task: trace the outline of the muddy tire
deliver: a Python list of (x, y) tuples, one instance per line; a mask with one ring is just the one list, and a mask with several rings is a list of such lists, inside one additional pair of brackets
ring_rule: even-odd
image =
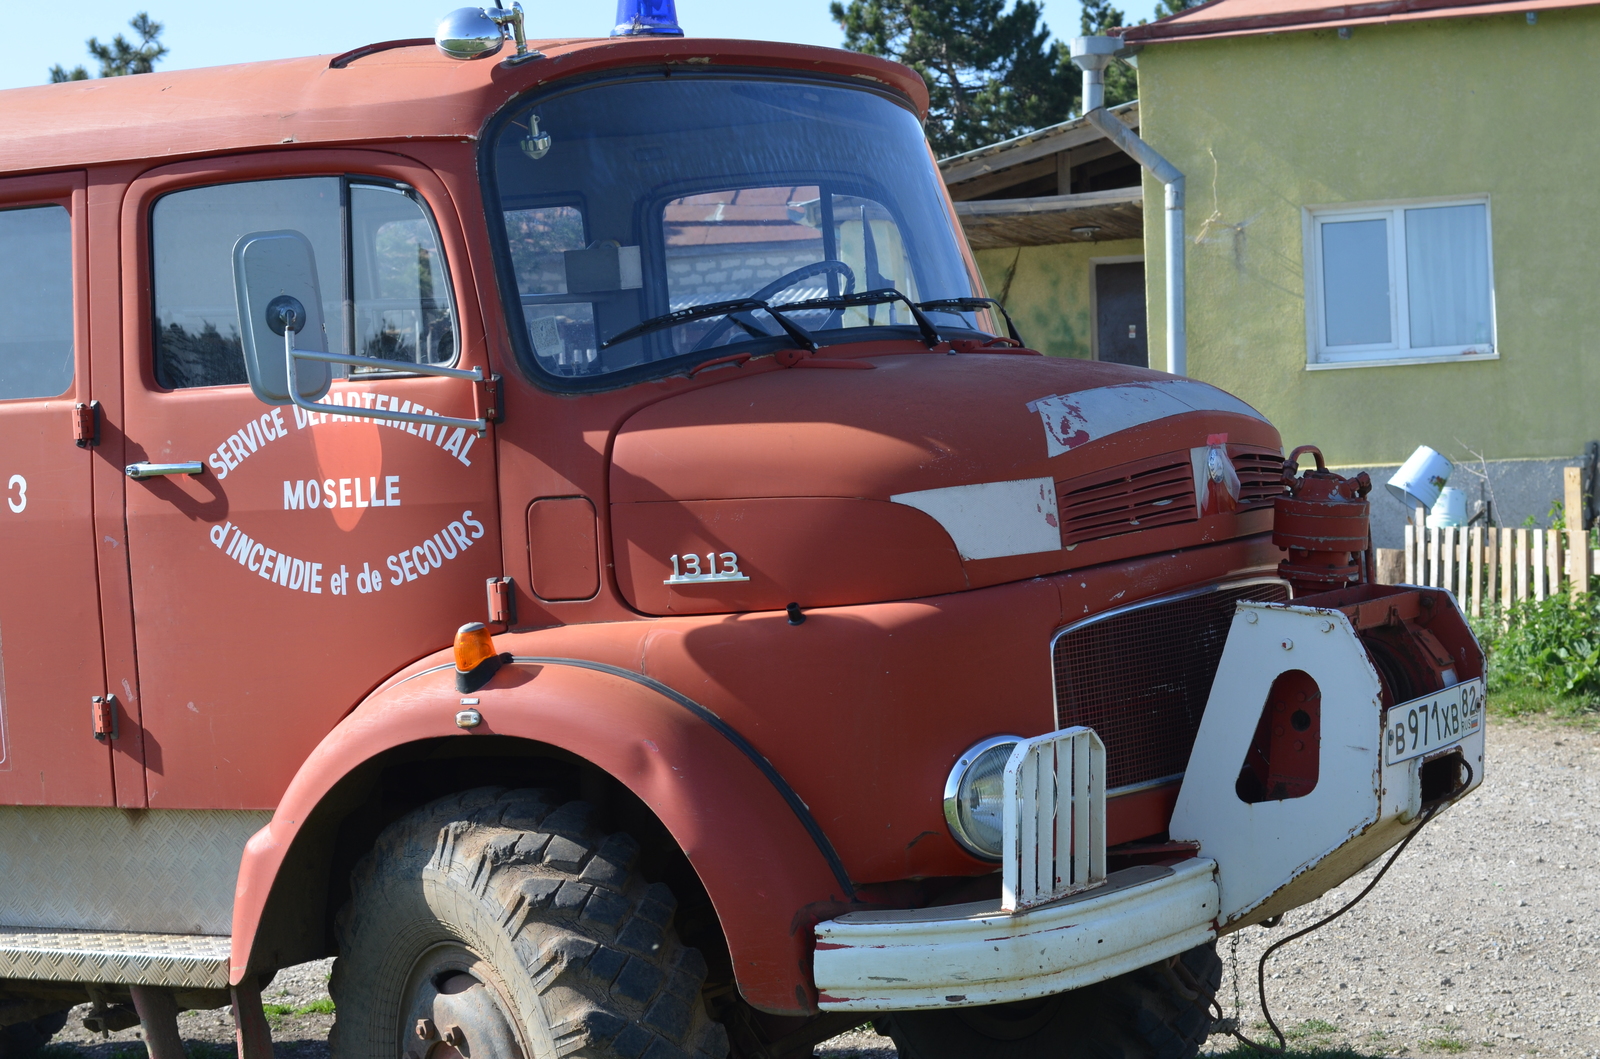
[(1220, 985), (1222, 966), (1214, 946), (1207, 944), (1174, 958), (1083, 989), (1040, 1000), (982, 1008), (893, 1013), (878, 1020), (879, 1031), (893, 1038), (901, 1059), (1192, 1059), (1205, 1042), (1211, 1023), (1206, 1000)]
[(723, 1059), (729, 1049), (726, 1032), (709, 1018), (700, 995), (707, 967), (699, 951), (681, 944), (672, 926), (676, 900), (667, 886), (647, 883), (633, 870), (639, 844), (625, 833), (605, 835), (593, 824), (594, 810), (587, 802), (561, 802), (544, 792), (487, 788), (439, 799), (390, 825), (352, 874), (352, 896), (335, 921), (339, 952), (329, 987), (338, 1011), (330, 1042), (334, 1059), (556, 1059)]
[(30, 1059), (41, 1051), (55, 1034), (63, 1028), (68, 1020), (69, 1010), (63, 1010), (25, 1022), (0, 1028), (0, 1059)]

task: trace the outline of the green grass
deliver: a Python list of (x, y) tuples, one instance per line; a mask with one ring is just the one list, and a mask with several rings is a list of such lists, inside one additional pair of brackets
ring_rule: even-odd
[(1328, 1036), (1339, 1032), (1339, 1028), (1331, 1023), (1317, 1019), (1307, 1020), (1292, 1028), (1285, 1030), (1285, 1037), (1290, 1040), (1299, 1040), (1312, 1037)]
[(268, 1018), (281, 1018), (314, 1014), (332, 1014), (335, 1010), (335, 1005), (331, 999), (320, 999), (300, 1007), (295, 1007), (290, 1005), (270, 1003), (263, 1004), (263, 1011)]
[[(1291, 1048), (1281, 1055), (1281, 1059), (1387, 1059), (1386, 1053), (1374, 1053), (1359, 1051), (1347, 1048), (1329, 1048), (1315, 1046), (1308, 1048)], [(1276, 1054), (1252, 1049), (1238, 1042), (1231, 1051), (1207, 1053), (1218, 1056), (1227, 1056), (1231, 1059), (1245, 1059), (1256, 1056), (1272, 1056), (1277, 1059)]]
[(1469, 1046), (1465, 1043), (1452, 1037), (1440, 1037), (1432, 1039), (1421, 1041), (1421, 1046), (1428, 1049), (1451, 1053), (1465, 1052)]

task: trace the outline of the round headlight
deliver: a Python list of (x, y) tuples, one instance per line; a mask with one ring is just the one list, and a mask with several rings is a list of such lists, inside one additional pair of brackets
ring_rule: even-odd
[(944, 794), (944, 813), (952, 834), (965, 849), (979, 857), (997, 860), (1002, 856), (1003, 833), (1004, 768), (1021, 737), (1005, 735), (985, 739), (963, 753), (947, 779)]

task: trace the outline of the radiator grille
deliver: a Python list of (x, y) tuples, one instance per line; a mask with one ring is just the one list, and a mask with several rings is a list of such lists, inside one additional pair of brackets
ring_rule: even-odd
[(1242, 600), (1283, 601), (1289, 597), (1281, 581), (1229, 585), (1130, 609), (1065, 630), (1055, 638), (1053, 650), (1058, 727), (1086, 726), (1096, 730), (1106, 746), (1108, 788), (1113, 789), (1184, 772), (1237, 603)]
[[(1056, 491), (1065, 547), (1153, 528), (1197, 521), (1194, 487), (1194, 468), (1189, 449), (1124, 464), (1099, 472), (1057, 482)], [(1281, 477), (1283, 458), (1279, 453), (1230, 446), (1229, 452), (1241, 481), (1240, 510), (1248, 510), (1271, 506), (1272, 498), (1285, 490)]]
[(1057, 483), (1057, 497), (1064, 546), (1161, 526), (1196, 521), (1193, 470), (1187, 450), (1146, 459)]
[(1283, 457), (1276, 453), (1231, 451), (1230, 455), (1240, 479), (1241, 485), (1240, 508), (1245, 509), (1270, 506), (1274, 497), (1285, 493), (1285, 486), (1282, 479)]

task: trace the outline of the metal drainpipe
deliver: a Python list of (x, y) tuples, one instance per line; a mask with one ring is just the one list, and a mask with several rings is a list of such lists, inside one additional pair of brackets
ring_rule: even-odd
[(1185, 282), (1185, 229), (1184, 224), (1185, 176), (1104, 107), (1104, 71), (1124, 45), (1119, 38), (1104, 36), (1075, 38), (1071, 43), (1070, 57), (1083, 71), (1083, 116), (1117, 146), (1165, 185), (1165, 217), (1167, 349), (1167, 371), (1181, 377), (1187, 374), (1187, 348)]

